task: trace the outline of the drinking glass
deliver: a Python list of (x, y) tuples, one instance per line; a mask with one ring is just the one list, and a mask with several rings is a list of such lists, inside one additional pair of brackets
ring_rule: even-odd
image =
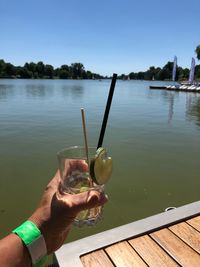
[[(89, 165), (91, 161), (95, 157), (96, 149), (95, 147), (88, 147), (88, 159), (86, 155), (85, 147), (74, 146), (72, 147), (66, 148), (58, 152), (58, 156), (59, 168), (62, 184), (61, 185), (61, 189), (63, 193), (76, 194), (81, 193), (86, 191), (95, 190), (100, 192), (104, 192), (104, 185), (98, 185), (93, 182), (90, 176), (90, 167)], [(81, 226), (86, 225), (91, 226), (95, 225), (102, 217), (102, 212), (103, 206), (96, 207), (86, 210), (79, 212), (74, 221), (74, 225)]]

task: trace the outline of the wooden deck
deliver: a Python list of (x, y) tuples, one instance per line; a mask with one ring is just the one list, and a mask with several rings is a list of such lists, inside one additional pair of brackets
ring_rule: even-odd
[(123, 267), (134, 266), (143, 267), (147, 266), (158, 267), (163, 267), (168, 266), (172, 267), (177, 266), (186, 266), (190, 267), (195, 266), (200, 266), (200, 216), (197, 217), (151, 233), (142, 236), (117, 243), (82, 256), (81, 259), (84, 267), (100, 267), (104, 266), (112, 267), (116, 266)]
[(123, 226), (112, 229), (99, 234), (82, 239), (65, 245), (55, 254), (60, 267), (68, 266), (85, 267), (124, 267), (135, 266), (140, 267), (144, 266), (157, 267), (173, 266), (196, 267), (200, 266), (200, 201), (172, 210)]

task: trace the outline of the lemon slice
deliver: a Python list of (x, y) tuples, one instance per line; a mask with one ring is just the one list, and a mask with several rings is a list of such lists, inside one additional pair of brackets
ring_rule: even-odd
[(89, 191), (89, 187), (85, 186), (80, 188), (80, 193)]
[(96, 184), (101, 185), (105, 184), (109, 179), (111, 177), (112, 171), (112, 158), (107, 156), (107, 154), (104, 148), (101, 147), (97, 149), (95, 157), (92, 161), (91, 159), (90, 168), (90, 175), (92, 179)]

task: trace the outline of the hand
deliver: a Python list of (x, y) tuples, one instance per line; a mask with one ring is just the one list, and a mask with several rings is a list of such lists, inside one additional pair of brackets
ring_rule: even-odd
[[(78, 212), (98, 206), (102, 205), (107, 202), (107, 197), (102, 193), (93, 190), (74, 195), (70, 194), (62, 193), (60, 189), (59, 191), (61, 180), (59, 172), (58, 170), (54, 177), (47, 186), (37, 209), (29, 219), (30, 220), (37, 225), (37, 226), (41, 231), (45, 239), (48, 253), (49, 254), (53, 252), (62, 246), (69, 232), (71, 224), (78, 213)], [(80, 164), (80, 160), (76, 162), (73, 159), (73, 163), (68, 166), (73, 170), (74, 164)]]

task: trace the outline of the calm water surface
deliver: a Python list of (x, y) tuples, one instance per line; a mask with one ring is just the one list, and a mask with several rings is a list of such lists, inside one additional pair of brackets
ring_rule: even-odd
[[(104, 207), (104, 220), (95, 227), (78, 229), (74, 226), (68, 240), (73, 240), (121, 225), (162, 211), (169, 206), (180, 206), (200, 199), (200, 94), (171, 92), (159, 90), (149, 90), (150, 82), (136, 81), (117, 81), (116, 87), (104, 142), (113, 158), (114, 164), (114, 170), (112, 178), (106, 186), (106, 191), (111, 201)], [(92, 146), (97, 144), (100, 129), (110, 85), (110, 81), (33, 80), (0, 80), (0, 200), (0, 236), (3, 236), (29, 216), (34, 209), (45, 186), (54, 173), (57, 167), (56, 152), (63, 148), (74, 145), (83, 145), (83, 139), (80, 108), (85, 107), (89, 144)]]

